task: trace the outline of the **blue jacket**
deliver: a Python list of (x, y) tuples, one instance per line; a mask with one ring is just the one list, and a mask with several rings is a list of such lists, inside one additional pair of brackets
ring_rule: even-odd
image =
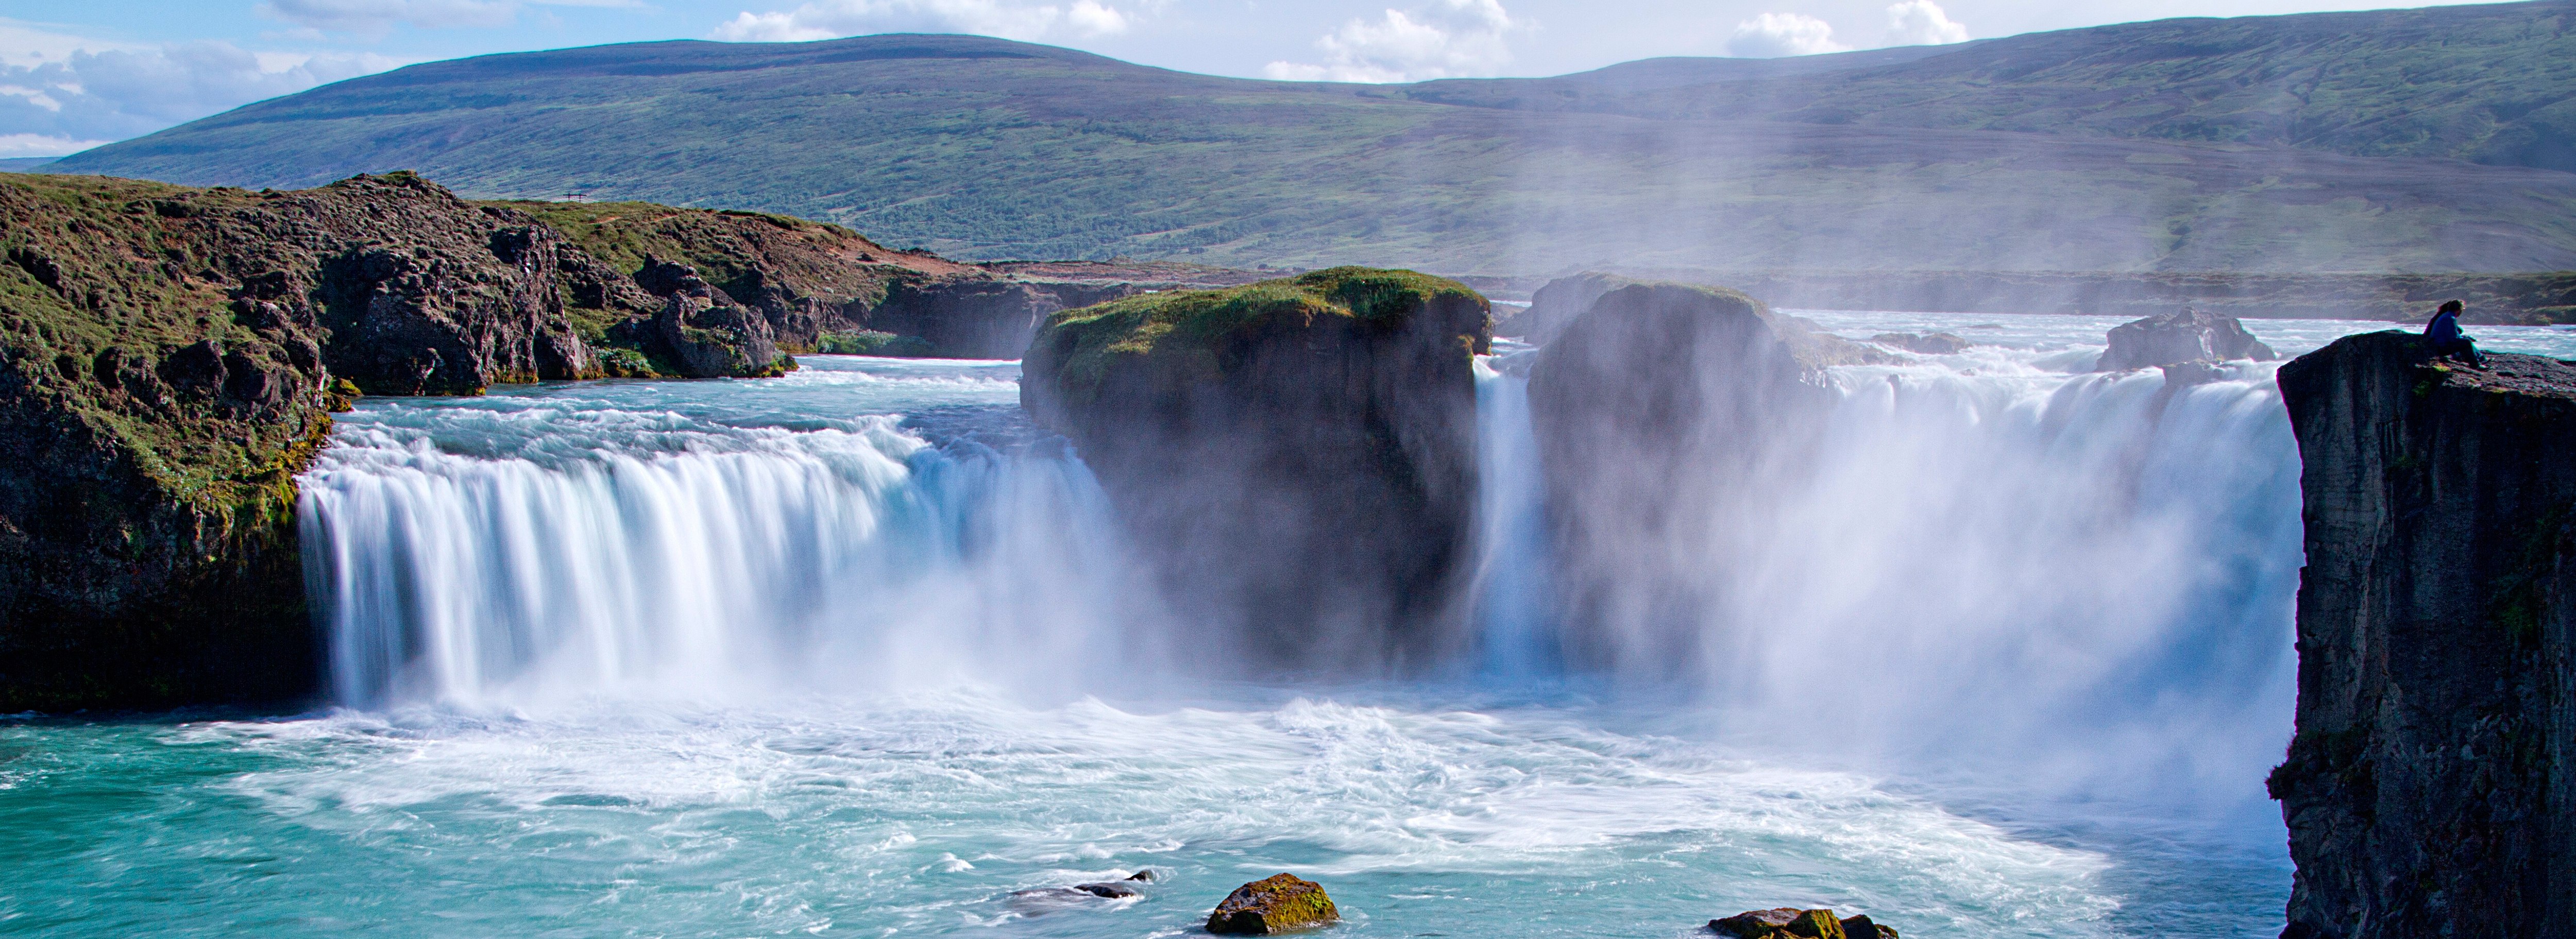
[(2437, 347), (2452, 343), (2461, 338), (2462, 334), (2459, 327), (2457, 314), (2446, 311), (2436, 313), (2427, 326), (2422, 337), (2431, 345)]

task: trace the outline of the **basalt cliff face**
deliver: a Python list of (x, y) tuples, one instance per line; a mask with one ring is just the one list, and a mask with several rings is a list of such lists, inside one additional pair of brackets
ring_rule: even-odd
[(2307, 560), (2298, 600), (2299, 696), (2296, 737), (2269, 788), (2282, 805), (2297, 869), (2287, 939), (2375, 939), (2438, 935), (2468, 939), (2576, 936), (2576, 458), (2576, 365), (2530, 356), (2491, 353), (2485, 370), (2432, 362), (2412, 334), (2386, 332), (2349, 337), (2285, 365), (2278, 375), (2303, 454)]
[(1073, 439), (1159, 571), (1176, 614), (1245, 640), (1235, 652), (1249, 668), (1398, 669), (1432, 660), (1445, 643), (1458, 641), (1476, 490), (1474, 356), (1489, 344), (1489, 306), (1481, 296), (1453, 282), (1403, 271), (1339, 268), (1229, 289), (1154, 294), (1055, 315), (1039, 332), (1025, 359), (1022, 400), (1036, 421)]
[(1759, 494), (1799, 474), (1831, 398), (1822, 371), (1831, 365), (1885, 360), (1886, 353), (1820, 333), (1735, 290), (1669, 283), (1634, 283), (1602, 293), (1540, 350), (1531, 369), (1528, 392), (1556, 545), (1557, 585), (1571, 655), (1588, 665), (1618, 667), (1639, 674), (1690, 667), (1703, 623), (1725, 600), (1711, 593), (1702, 572), (1759, 551), (1747, 538), (1764, 506)]
[[(477, 395), (493, 384), (598, 377), (757, 377), (795, 367), (786, 355), (834, 329), (865, 329), (890, 292), (932, 297), (987, 292), (1005, 276), (925, 255), (887, 251), (843, 229), (788, 218), (631, 204), (473, 203), (399, 172), (290, 193), (193, 188), (93, 177), (0, 175), (0, 443), (17, 457), (0, 465), (0, 712), (292, 699), (318, 688), (321, 645), (307, 618), (293, 515), (297, 475), (330, 434), (330, 412), (358, 394)], [(908, 320), (921, 330), (973, 328), (946, 321), (997, 318), (1028, 332), (1040, 310), (1017, 304), (954, 302)], [(1078, 299), (1135, 288), (1085, 284)]]

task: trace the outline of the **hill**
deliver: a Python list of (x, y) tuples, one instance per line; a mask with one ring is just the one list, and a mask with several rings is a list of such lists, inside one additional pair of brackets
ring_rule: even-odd
[(1756, 119), (1808, 123), (2030, 132), (2304, 148), (2362, 156), (2444, 157), (2485, 164), (2576, 171), (2576, 3), (2550, 2), (2226, 19), (2187, 18), (2027, 35), (1949, 48), (1930, 56), (1920, 47), (1763, 61), (1769, 72), (1741, 60), (1652, 60), (1551, 79), (1428, 82), (1405, 89), (1412, 99), (1482, 107), (1626, 114), (1640, 117)]
[[(828, 221), (960, 259), (1138, 256), (1228, 265), (1378, 263), (1456, 272), (1534, 272), (1611, 264), (1669, 268), (2197, 271), (2519, 271), (2576, 268), (2576, 174), (2556, 171), (2546, 130), (2575, 89), (2558, 41), (2568, 2), (2379, 13), (2178, 21), (1789, 60), (1656, 59), (1563, 78), (1367, 86), (1226, 79), (1153, 69), (1068, 50), (974, 37), (893, 35), (797, 44), (648, 43), (460, 59), (341, 82), (63, 159), (43, 169), (216, 185), (305, 187), (358, 172), (410, 168), (472, 197), (522, 199), (589, 196), (775, 212)], [(2272, 67), (2323, 74), (2303, 95), (2250, 91)], [(2422, 120), (2466, 130), (2422, 133)]]

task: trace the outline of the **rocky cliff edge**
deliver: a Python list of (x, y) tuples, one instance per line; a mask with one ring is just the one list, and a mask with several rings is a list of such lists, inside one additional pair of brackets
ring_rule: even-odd
[(2297, 871), (2284, 939), (2375, 939), (2438, 935), (2464, 939), (2576, 936), (2576, 365), (2525, 355), (2491, 354), (2484, 370), (2431, 360), (2416, 336), (2394, 331), (2348, 337), (2285, 365), (2278, 375), (2302, 453), (2307, 562), (2298, 599), (2299, 696), (2296, 737), (2268, 786), (2282, 805)]

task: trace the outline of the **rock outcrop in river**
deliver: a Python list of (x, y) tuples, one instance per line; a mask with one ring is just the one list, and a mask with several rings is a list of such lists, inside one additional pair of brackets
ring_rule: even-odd
[(2277, 358), (2276, 352), (2257, 338), (2236, 318), (2186, 308), (2178, 312), (2143, 318), (2116, 327), (2107, 333), (2108, 347), (2097, 363), (2095, 371), (2112, 371), (2179, 364), (2188, 362), (2244, 359), (2267, 361)]
[(1489, 306), (1481, 296), (1453, 282), (1404, 271), (1339, 268), (1230, 289), (1153, 294), (1050, 317), (1027, 352), (1021, 394), (1032, 417), (1075, 441), (1139, 541), (1154, 556), (1179, 615), (1247, 637), (1249, 668), (1370, 666), (1428, 662), (1439, 643), (1455, 640), (1475, 501), (1475, 393), (1471, 356), (1488, 345)]
[(2491, 353), (2484, 371), (2433, 364), (2415, 335), (2393, 331), (2348, 337), (2284, 366), (2278, 375), (2303, 455), (2307, 561), (2298, 598), (2299, 695), (2296, 737), (2268, 787), (2282, 803), (2297, 871), (2285, 939), (2385, 939), (2437, 935), (2469, 939), (2576, 936), (2576, 631), (2576, 405), (2576, 365), (2530, 356)]
[[(1619, 666), (1636, 674), (1692, 667), (1701, 624), (1723, 599), (1706, 593), (1704, 571), (1725, 566), (1759, 547), (1741, 542), (1749, 522), (1764, 509), (1768, 487), (1796, 478), (1831, 399), (1821, 371), (1831, 365), (1883, 360), (1887, 353), (1817, 332), (1734, 290), (1669, 283), (1637, 283), (1605, 293), (1537, 354), (1527, 388), (1552, 521), (1569, 653), (1588, 664)], [(1637, 661), (1609, 663), (1614, 649), (1639, 657)]]

